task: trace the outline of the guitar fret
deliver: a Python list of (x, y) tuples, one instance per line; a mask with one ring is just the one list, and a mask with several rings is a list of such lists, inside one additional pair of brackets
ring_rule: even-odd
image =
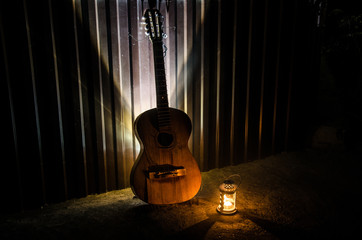
[(170, 124), (171, 120), (170, 122), (170, 118), (169, 120), (165, 120), (159, 119), (159, 124), (167, 124), (165, 125)]
[(170, 115), (170, 113), (166, 107), (163, 108), (165, 109), (159, 109), (161, 108), (156, 109), (158, 110), (158, 114), (163, 115)]
[(157, 107), (158, 113), (157, 115), (159, 128), (163, 128), (163, 130), (169, 129), (171, 124), (171, 116), (169, 108), (166, 77), (164, 62), (164, 54), (163, 50), (162, 41), (154, 41), (153, 43), (154, 59), (155, 77), (157, 97)]
[(166, 124), (171, 122), (171, 121), (170, 117), (169, 119), (160, 119), (159, 117), (159, 123), (163, 123)]
[(159, 119), (159, 124), (169, 124), (171, 121), (171, 119)]
[[(171, 124), (171, 117), (169, 109), (167, 105), (158, 108), (158, 124), (160, 128), (165, 128), (169, 128)], [(166, 129), (162, 129), (164, 130)]]

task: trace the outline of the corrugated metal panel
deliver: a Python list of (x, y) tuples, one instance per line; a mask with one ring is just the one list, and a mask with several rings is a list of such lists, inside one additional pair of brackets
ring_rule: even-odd
[[(116, 0), (70, 0), (64, 1), (44, 0), (40, 1), (18, 0), (1, 3), (1, 72), (3, 95), (8, 97), (4, 102), (5, 123), (2, 127), (8, 142), (5, 146), (6, 160), (3, 167), (4, 187), (11, 195), (8, 200), (9, 209), (25, 209), (129, 186), (129, 175), (134, 161), (139, 151), (139, 145), (133, 133), (133, 122), (137, 116), (148, 109), (156, 107), (156, 99), (152, 57), (152, 45), (145, 35), (141, 21), (143, 11), (148, 7), (148, 1)], [(296, 109), (305, 103), (301, 97), (299, 89), (306, 90), (313, 79), (313, 51), (318, 47), (313, 41), (317, 33), (308, 31), (315, 26), (314, 4), (308, 0), (302, 2), (281, 0), (272, 4), (267, 0), (233, 1), (209, 0), (158, 1), (161, 12), (165, 16), (164, 30), (168, 37), (164, 41), (167, 48), (165, 62), (170, 106), (184, 110), (192, 120), (194, 128), (188, 144), (203, 171), (259, 158), (285, 150), (289, 146), (295, 146), (304, 112)]]

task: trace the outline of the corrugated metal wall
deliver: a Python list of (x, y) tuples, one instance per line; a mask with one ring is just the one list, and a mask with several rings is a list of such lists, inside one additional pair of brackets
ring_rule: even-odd
[[(142, 112), (156, 106), (151, 44), (145, 35), (141, 21), (143, 10), (148, 8), (148, 1), (118, 0), (68, 0), (64, 1), (46, 0), (36, 1), (1, 1), (1, 50), (0, 65), (2, 97), (3, 139), (2, 150), (1, 184), (7, 203), (2, 210), (8, 211), (32, 208), (77, 197), (128, 187), (130, 170), (139, 151), (139, 145), (134, 136), (132, 126), (134, 119)], [(301, 145), (311, 111), (318, 61), (318, 1), (260, 0), (238, 1), (182, 0), (176, 1), (158, 1), (160, 9), (165, 18), (164, 30), (168, 37), (164, 41), (167, 48), (165, 59), (170, 106), (184, 110), (191, 118), (194, 126), (189, 145), (202, 171), (256, 159)]]

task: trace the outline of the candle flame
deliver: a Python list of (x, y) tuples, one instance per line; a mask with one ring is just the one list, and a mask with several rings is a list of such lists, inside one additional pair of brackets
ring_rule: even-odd
[(229, 207), (233, 206), (233, 199), (229, 198), (225, 196), (224, 197), (224, 202), (223, 200), (224, 204), (224, 207)]
[(225, 203), (224, 201), (224, 206), (227, 207), (232, 206), (232, 203), (230, 201), (226, 201)]

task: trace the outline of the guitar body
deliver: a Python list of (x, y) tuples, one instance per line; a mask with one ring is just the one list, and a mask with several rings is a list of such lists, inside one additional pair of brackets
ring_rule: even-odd
[(172, 108), (168, 108), (170, 119), (170, 130), (159, 130), (157, 117), (158, 113), (156, 108), (147, 111), (138, 116), (134, 124), (135, 133), (141, 145), (141, 151), (132, 169), (130, 181), (134, 194), (144, 201), (151, 204), (171, 204), (183, 202), (189, 200), (195, 196), (199, 190), (201, 183), (201, 176), (199, 168), (188, 147), (188, 141), (191, 131), (191, 122), (188, 116), (182, 111)]

